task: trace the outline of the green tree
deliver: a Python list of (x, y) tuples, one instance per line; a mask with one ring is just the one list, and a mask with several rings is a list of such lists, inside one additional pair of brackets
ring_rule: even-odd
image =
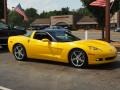
[(41, 18), (49, 18), (50, 16), (61, 15), (66, 15), (71, 14), (71, 10), (70, 12), (69, 7), (64, 7), (66, 8), (61, 8), (61, 10), (56, 10), (47, 12), (43, 11), (39, 16)]
[(22, 18), (19, 14), (14, 11), (9, 10), (8, 19), (8, 23), (15, 26), (25, 26), (25, 22), (23, 20), (23, 16)]
[(40, 16), (37, 14), (37, 10), (33, 8), (27, 8), (25, 11), (25, 12), (28, 17), (29, 21), (27, 22), (25, 22), (23, 17), (14, 11), (9, 10), (8, 19), (9, 23), (15, 25), (22, 26), (26, 26), (24, 27), (29, 26), (29, 24), (37, 18)]
[(91, 12), (88, 12), (90, 11), (86, 8), (78, 8), (80, 9), (70, 11), (69, 8), (70, 7), (64, 7), (66, 8), (61, 8), (61, 10), (56, 10), (47, 12), (43, 11), (39, 16), (41, 18), (49, 18), (50, 16), (63, 15), (70, 15), (81, 16), (88, 15), (92, 16)]
[(87, 15), (92, 16), (92, 13), (86, 8), (79, 8), (76, 12), (80, 15), (87, 16)]
[[(50, 16), (50, 14), (47, 12), (43, 11), (39, 16), (41, 18), (49, 18)], [(47, 15), (49, 14), (49, 16)]]
[(69, 8), (70, 7), (66, 7), (61, 9), (62, 15), (68, 15), (70, 13)]
[(33, 8), (29, 8), (25, 10), (26, 15), (28, 16), (29, 22), (28, 21), (29, 24), (35, 20), (35, 19), (39, 17), (38, 13), (37, 15), (37, 10)]

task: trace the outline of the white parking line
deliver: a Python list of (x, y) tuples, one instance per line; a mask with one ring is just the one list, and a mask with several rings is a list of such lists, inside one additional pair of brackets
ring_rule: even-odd
[(0, 90), (13, 90), (2, 86), (0, 86)]

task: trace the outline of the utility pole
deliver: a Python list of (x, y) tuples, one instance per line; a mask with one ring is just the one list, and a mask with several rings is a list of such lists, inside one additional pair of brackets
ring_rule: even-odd
[(117, 28), (120, 28), (120, 0), (119, 2), (119, 9), (117, 13)]
[(8, 19), (7, 6), (7, 0), (4, 0), (4, 17), (5, 23), (8, 23)]
[(110, 42), (110, 0), (106, 0), (105, 15), (105, 33), (106, 37), (105, 37), (107, 42)]
[(117, 13), (117, 28), (120, 28), (120, 9)]

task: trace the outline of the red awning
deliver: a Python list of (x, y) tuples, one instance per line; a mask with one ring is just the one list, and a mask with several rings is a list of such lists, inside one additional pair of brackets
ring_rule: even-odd
[(105, 7), (106, 5), (106, 0), (97, 0), (95, 1), (89, 4), (92, 6)]

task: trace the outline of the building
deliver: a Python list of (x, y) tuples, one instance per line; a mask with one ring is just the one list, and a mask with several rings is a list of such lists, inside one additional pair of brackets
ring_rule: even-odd
[(111, 28), (113, 28), (117, 27), (117, 13), (115, 13), (111, 18), (110, 22), (111, 24)]
[(73, 15), (62, 15), (60, 16), (51, 16), (51, 25), (57, 25), (62, 26), (66, 26), (74, 28), (75, 24), (74, 22), (74, 18)]
[(86, 28), (86, 26), (89, 26), (89, 28), (93, 28), (96, 27), (97, 23), (95, 19), (95, 18), (88, 16), (80, 17), (76, 17), (72, 15), (62, 15), (60, 16), (52, 16), (49, 18), (43, 18), (45, 19), (41, 18), (37, 19), (30, 25), (33, 26), (43, 26), (54, 25), (67, 26), (73, 29), (80, 28)]
[[(79, 28), (86, 29), (97, 29), (98, 28), (98, 24), (96, 18), (92, 16), (80, 16), (76, 17), (78, 16), (68, 15), (63, 15), (59, 16), (52, 16), (49, 18), (40, 18), (35, 20), (31, 25), (32, 26), (47, 26), (54, 25), (67, 26), (73, 29)], [(111, 27), (115, 28), (117, 24), (117, 13), (111, 17), (111, 21), (110, 24), (111, 22)]]
[(79, 19), (76, 23), (77, 28), (89, 29), (93, 28), (97, 28), (98, 24), (96, 20), (97, 19), (92, 16), (83, 16), (83, 17)]
[(30, 26), (32, 27), (29, 28), (27, 28), (31, 30), (32, 29), (38, 30), (43, 29), (51, 25), (51, 23), (50, 18), (38, 18), (40, 19), (36, 19), (36, 20), (32, 22)]
[(44, 26), (49, 25), (47, 26), (51, 25), (51, 23), (50, 18), (38, 18), (40, 19), (36, 19), (36, 20), (32, 22), (31, 27), (32, 25), (37, 26), (43, 26), (46, 25)]

